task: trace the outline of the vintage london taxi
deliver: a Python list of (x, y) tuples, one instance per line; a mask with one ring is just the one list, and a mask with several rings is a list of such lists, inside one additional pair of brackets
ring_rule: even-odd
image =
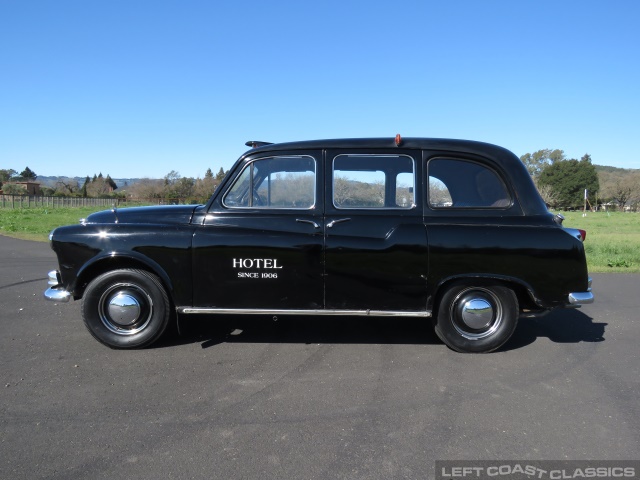
[(133, 348), (151, 345), (179, 315), (209, 314), (209, 318), (237, 314), (313, 316), (352, 315), (379, 317), (416, 317), (431, 321), (439, 338), (449, 347), (459, 352), (490, 352), (508, 341), (521, 317), (538, 315), (560, 307), (576, 307), (593, 302), (583, 243), (586, 232), (562, 227), (562, 216), (550, 214), (522, 163), (513, 153), (494, 145), (466, 140), (396, 138), (324, 140), (274, 144), (256, 142), (236, 163), (207, 204), (129, 208), (94, 213), (76, 225), (57, 228), (50, 235), (51, 245), (58, 258), (59, 270), (50, 272), (46, 298), (57, 302), (81, 298), (83, 322), (95, 339), (113, 348)]

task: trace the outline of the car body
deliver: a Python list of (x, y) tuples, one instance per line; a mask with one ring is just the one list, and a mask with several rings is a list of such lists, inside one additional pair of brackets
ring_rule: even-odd
[(507, 342), (521, 316), (535, 316), (559, 307), (576, 307), (593, 301), (583, 245), (584, 232), (562, 227), (562, 217), (549, 213), (522, 162), (510, 151), (491, 144), (462, 140), (407, 138), (321, 140), (275, 144), (258, 142), (237, 161), (207, 204), (130, 208), (94, 213), (78, 224), (54, 229), (50, 242), (58, 257), (59, 269), (51, 273), (46, 298), (56, 301), (83, 298), (83, 320), (94, 338), (114, 348), (144, 347), (157, 339), (176, 315), (214, 314), (406, 316), (431, 319), (440, 338), (452, 349), (464, 352), (488, 352)]

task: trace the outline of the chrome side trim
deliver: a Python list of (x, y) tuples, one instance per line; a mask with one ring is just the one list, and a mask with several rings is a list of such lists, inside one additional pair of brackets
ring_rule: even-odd
[(568, 295), (568, 300), (571, 305), (579, 305), (590, 304), (594, 302), (594, 297), (593, 293), (589, 291), (590, 292), (573, 292)]
[(57, 302), (68, 302), (71, 296), (71, 293), (65, 290), (58, 289), (51, 287), (44, 292), (44, 296), (46, 300)]
[(212, 308), (190, 307), (178, 307), (177, 312), (185, 314), (231, 314), (254, 315), (290, 315), (313, 316), (338, 316), (342, 315), (349, 316), (373, 316), (396, 317), (432, 317), (432, 311), (389, 311), (367, 310), (331, 310), (325, 309), (303, 310), (258, 309), (234, 309)]

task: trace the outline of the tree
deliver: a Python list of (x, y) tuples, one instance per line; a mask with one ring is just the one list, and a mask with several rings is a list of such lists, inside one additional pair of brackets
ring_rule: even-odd
[(130, 187), (129, 192), (133, 198), (148, 199), (156, 199), (164, 197), (164, 188), (163, 180), (144, 178)]
[(25, 181), (33, 181), (37, 179), (37, 176), (35, 172), (33, 172), (28, 166), (20, 173), (20, 177)]
[(167, 186), (171, 186), (177, 182), (180, 178), (180, 175), (178, 171), (172, 170), (164, 177), (164, 185)]
[(185, 199), (192, 196), (193, 190), (195, 183), (195, 179), (190, 177), (181, 177), (174, 183), (167, 193), (167, 198), (172, 198)]
[(533, 154), (527, 153), (521, 156), (520, 159), (526, 167), (530, 175), (535, 178), (539, 177), (540, 173), (548, 166), (565, 159), (564, 151), (557, 149), (552, 150), (550, 149), (544, 149), (534, 152)]
[(115, 191), (118, 188), (117, 185), (110, 176), (111, 175), (107, 175), (105, 181), (107, 184), (111, 189), (111, 191)]
[(547, 186), (551, 189), (555, 203), (550, 204), (554, 207), (579, 207), (583, 205), (584, 197), (584, 190), (587, 189), (590, 195), (594, 195), (599, 189), (598, 175), (589, 155), (585, 154), (580, 161), (574, 159), (558, 161), (545, 167), (539, 175), (538, 182), (541, 188)]
[(0, 169), (0, 183), (3, 182), (8, 181), (17, 173), (15, 170), (11, 169)]
[(91, 180), (88, 175), (85, 179), (84, 183), (81, 190), (81, 196), (86, 198), (88, 196), (88, 192), (87, 188), (91, 181)]
[(205, 174), (205, 178), (213, 178), (213, 174), (211, 168), (208, 168)]
[(102, 177), (98, 176), (95, 181), (91, 181), (91, 182), (87, 187), (87, 193), (89, 197), (105, 197), (109, 195), (112, 191), (106, 180)]
[(603, 195), (608, 198), (616, 202), (621, 210), (624, 211), (627, 204), (640, 194), (640, 174), (636, 173), (622, 177), (618, 177), (605, 184), (603, 188)]
[(79, 192), (80, 188), (77, 181), (73, 179), (69, 178), (64, 178), (57, 181), (56, 186), (55, 195), (60, 196), (76, 196)]
[(216, 175), (216, 180), (221, 181), (223, 180), (226, 174), (226, 173), (222, 167), (221, 167), (217, 174)]
[(27, 190), (21, 186), (16, 184), (8, 184), (3, 186), (3, 193), (9, 195), (27, 195)]

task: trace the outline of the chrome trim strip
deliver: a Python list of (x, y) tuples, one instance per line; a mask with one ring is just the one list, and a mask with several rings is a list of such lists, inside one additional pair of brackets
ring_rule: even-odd
[(44, 293), (44, 298), (47, 300), (57, 302), (68, 302), (71, 296), (71, 293), (65, 290), (58, 289), (54, 288), (48, 288)]
[(304, 310), (257, 309), (235, 309), (213, 308), (191, 307), (178, 307), (177, 312), (185, 314), (231, 314), (254, 315), (291, 315), (314, 316), (337, 316), (341, 315), (350, 316), (374, 316), (407, 317), (432, 317), (432, 311), (389, 311), (367, 310), (332, 310), (326, 309)]
[(590, 304), (594, 302), (594, 296), (592, 292), (573, 292), (568, 295), (568, 300), (571, 305), (579, 305)]

